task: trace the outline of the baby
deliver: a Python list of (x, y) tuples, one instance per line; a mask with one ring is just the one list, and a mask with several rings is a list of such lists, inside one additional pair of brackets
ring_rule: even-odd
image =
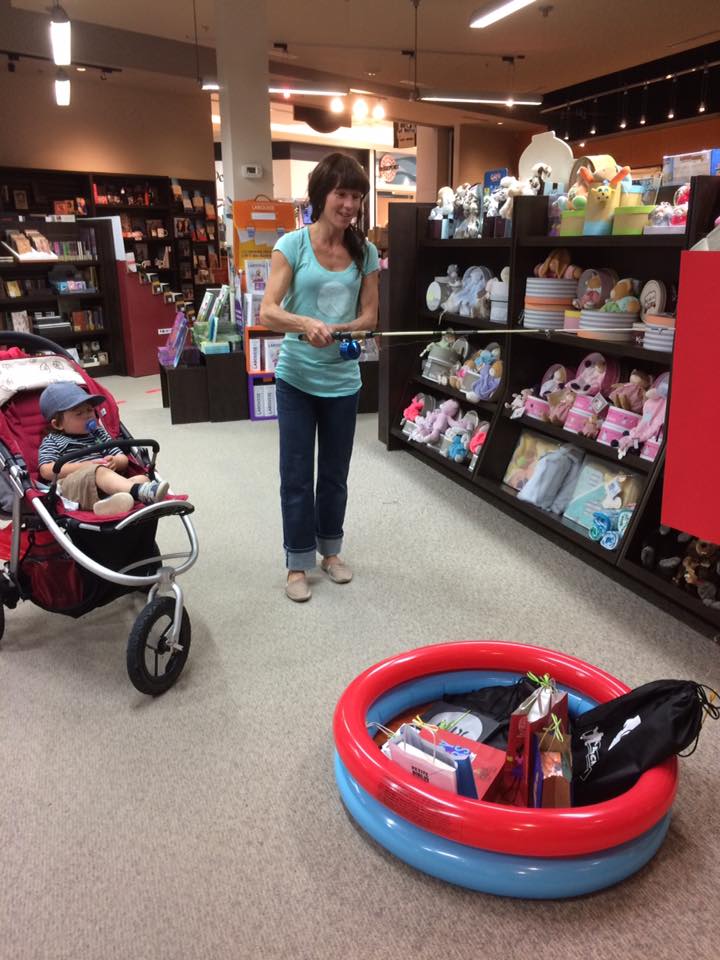
[(42, 480), (51, 483), (54, 478), (53, 469), (55, 462), (71, 452), (78, 458), (65, 464), (59, 474), (58, 492), (66, 499), (77, 502), (81, 510), (91, 510), (98, 515), (114, 515), (129, 512), (137, 502), (151, 504), (165, 499), (169, 489), (168, 481), (150, 481), (143, 475), (128, 477), (121, 475), (128, 467), (128, 458), (119, 448), (113, 447), (102, 455), (83, 454), (83, 450), (103, 442), (112, 442), (112, 438), (95, 418), (94, 407), (107, 399), (100, 395), (90, 395), (76, 383), (51, 383), (40, 396), (40, 411), (53, 430), (41, 441), (38, 457), (39, 473)]

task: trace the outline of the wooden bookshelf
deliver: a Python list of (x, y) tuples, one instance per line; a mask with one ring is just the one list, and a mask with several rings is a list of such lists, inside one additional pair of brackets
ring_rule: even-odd
[[(11, 312), (26, 311), (32, 331), (64, 346), (76, 346), (82, 363), (84, 345), (97, 340), (100, 352), (108, 355), (108, 363), (86, 367), (95, 375), (125, 373), (125, 358), (112, 231), (111, 225), (106, 221), (46, 222), (35, 219), (3, 217), (0, 223), (0, 234), (4, 240), (7, 230), (37, 229), (52, 244), (75, 244), (79, 241), (93, 247), (93, 257), (65, 255), (61, 259), (41, 262), (0, 262), (0, 279), (5, 287), (9, 280), (20, 284), (44, 281), (42, 294), (0, 298), (0, 310), (5, 328), (12, 329)], [(51, 313), (72, 321), (72, 310), (95, 310), (94, 320), (101, 318), (102, 327), (94, 329), (41, 329), (42, 319), (33, 316), (36, 312)], [(58, 269), (64, 274), (80, 273), (91, 267), (98, 289), (90, 291), (58, 291), (51, 282), (58, 279)]]

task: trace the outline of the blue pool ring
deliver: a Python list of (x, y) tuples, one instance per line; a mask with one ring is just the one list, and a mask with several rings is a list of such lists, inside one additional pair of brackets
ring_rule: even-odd
[(335, 751), (335, 775), (341, 797), (350, 814), (363, 829), (384, 848), (411, 866), (446, 882), (489, 894), (527, 899), (563, 899), (593, 893), (618, 883), (638, 871), (652, 858), (663, 843), (670, 821), (669, 813), (646, 833), (631, 841), (596, 853), (566, 858), (525, 857), (516, 855), (495, 853), (464, 845), (424, 830), (405, 820), (373, 798), (352, 778)]

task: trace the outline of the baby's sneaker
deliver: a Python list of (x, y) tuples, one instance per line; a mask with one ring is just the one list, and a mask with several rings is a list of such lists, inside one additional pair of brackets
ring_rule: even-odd
[(94, 515), (106, 516), (117, 515), (127, 513), (133, 509), (135, 502), (130, 493), (124, 492), (118, 492), (98, 501), (93, 506)]
[(141, 484), (138, 493), (138, 497), (139, 501), (145, 504), (151, 504), (159, 502), (163, 500), (167, 497), (169, 490), (169, 481), (149, 481)]

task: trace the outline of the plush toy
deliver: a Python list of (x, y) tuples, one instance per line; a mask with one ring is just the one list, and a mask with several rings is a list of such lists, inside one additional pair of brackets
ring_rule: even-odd
[(519, 418), (523, 415), (525, 404), (527, 397), (534, 395), (532, 388), (526, 388), (517, 393), (513, 393), (511, 402), (504, 405), (506, 409), (510, 411), (509, 415), (511, 419)]
[(468, 399), (474, 402), (491, 399), (499, 387), (502, 377), (502, 363), (500, 359), (501, 351), (499, 345), (492, 343), (482, 350), (475, 360), (475, 370), (477, 378), (466, 395)]
[(674, 226), (685, 225), (687, 221), (690, 195), (690, 184), (685, 184), (677, 190), (673, 198), (673, 207), (670, 219), (670, 224)]
[(475, 239), (480, 235), (481, 229), (481, 223), (478, 216), (479, 208), (477, 200), (472, 192), (465, 193), (462, 209), (462, 221), (455, 230), (454, 238), (463, 239)]
[(403, 411), (403, 423), (406, 421), (415, 422), (417, 418), (421, 413), (425, 405), (424, 395), (420, 394), (417, 394)]
[(549, 406), (547, 417), (548, 421), (552, 423), (564, 424), (575, 400), (576, 395), (595, 396), (601, 391), (606, 372), (606, 361), (599, 355), (595, 355), (593, 359), (585, 359), (578, 369), (575, 379), (571, 381), (562, 389), (548, 394), (546, 398)]
[(558, 365), (554, 370), (550, 378), (541, 384), (538, 395), (542, 399), (548, 399), (549, 395), (564, 388), (569, 378), (567, 369), (563, 365)]
[(575, 394), (587, 396), (594, 396), (601, 391), (606, 372), (606, 361), (599, 355), (594, 355), (594, 359), (587, 359), (583, 361), (577, 371), (576, 379), (567, 384), (568, 389)]
[(415, 428), (410, 438), (422, 443), (433, 444), (437, 442), (448, 427), (454, 425), (459, 408), (457, 401), (448, 398), (426, 416), (417, 418)]
[(544, 182), (549, 179), (552, 173), (552, 167), (548, 164), (541, 162), (537, 162), (531, 169), (531, 176), (529, 180), (530, 185), (536, 195), (542, 195), (544, 191)]
[(594, 412), (587, 417), (580, 434), (591, 439), (596, 439), (599, 433), (602, 422), (604, 418)]
[(650, 224), (654, 226), (666, 226), (670, 224), (673, 211), (673, 205), (667, 202), (663, 202), (656, 206), (649, 216)]
[(614, 384), (609, 395), (609, 400), (616, 406), (637, 413), (642, 413), (646, 393), (652, 386), (653, 378), (648, 374), (640, 370), (634, 369), (630, 375), (629, 382)]
[(506, 198), (504, 203), (500, 208), (498, 212), (500, 216), (506, 219), (512, 219), (512, 215), (514, 198), (518, 196), (533, 196), (537, 194), (528, 180), (520, 180), (515, 177), (510, 176), (502, 178), (500, 182), (501, 189), (505, 190)]
[(612, 289), (608, 301), (600, 307), (600, 312), (607, 313), (621, 313), (638, 314), (642, 308), (638, 296), (640, 285), (639, 281), (631, 278), (627, 278), (618, 281)]
[(657, 436), (664, 425), (668, 390), (668, 382), (663, 380), (659, 384), (646, 392), (641, 421), (629, 431), (625, 432), (619, 440), (613, 440), (611, 445), (618, 448), (618, 458), (620, 459), (631, 449), (637, 448), (642, 443)]
[(476, 455), (485, 442), (489, 428), (489, 422), (483, 421), (478, 426), (475, 432), (470, 439), (468, 447), (472, 456)]
[(693, 538), (687, 546), (686, 553), (673, 579), (676, 584), (681, 585), (698, 595), (708, 606), (715, 600), (718, 590), (718, 546), (709, 542)]
[(686, 552), (688, 543), (693, 539), (690, 534), (677, 531), (672, 528), (661, 525), (644, 538), (641, 548), (640, 555), (641, 564), (647, 569), (652, 570), (665, 579), (671, 579), (682, 562), (683, 556)]
[(599, 309), (605, 302), (602, 289), (602, 279), (600, 275), (597, 271), (593, 271), (593, 275), (588, 280), (582, 296), (578, 297), (573, 300), (573, 306), (577, 309)]
[(564, 248), (559, 248), (551, 250), (544, 262), (535, 266), (534, 271), (535, 276), (543, 278), (566, 279), (579, 279), (582, 273), (582, 269), (571, 264), (571, 256), (569, 251)]
[(447, 453), (448, 458), (456, 462), (462, 463), (469, 458), (468, 443), (468, 437), (464, 434), (455, 434), (453, 438)]
[(428, 220), (440, 220), (444, 217), (452, 216), (454, 211), (455, 193), (452, 188), (448, 186), (443, 186), (438, 191), (436, 205), (429, 213)]

